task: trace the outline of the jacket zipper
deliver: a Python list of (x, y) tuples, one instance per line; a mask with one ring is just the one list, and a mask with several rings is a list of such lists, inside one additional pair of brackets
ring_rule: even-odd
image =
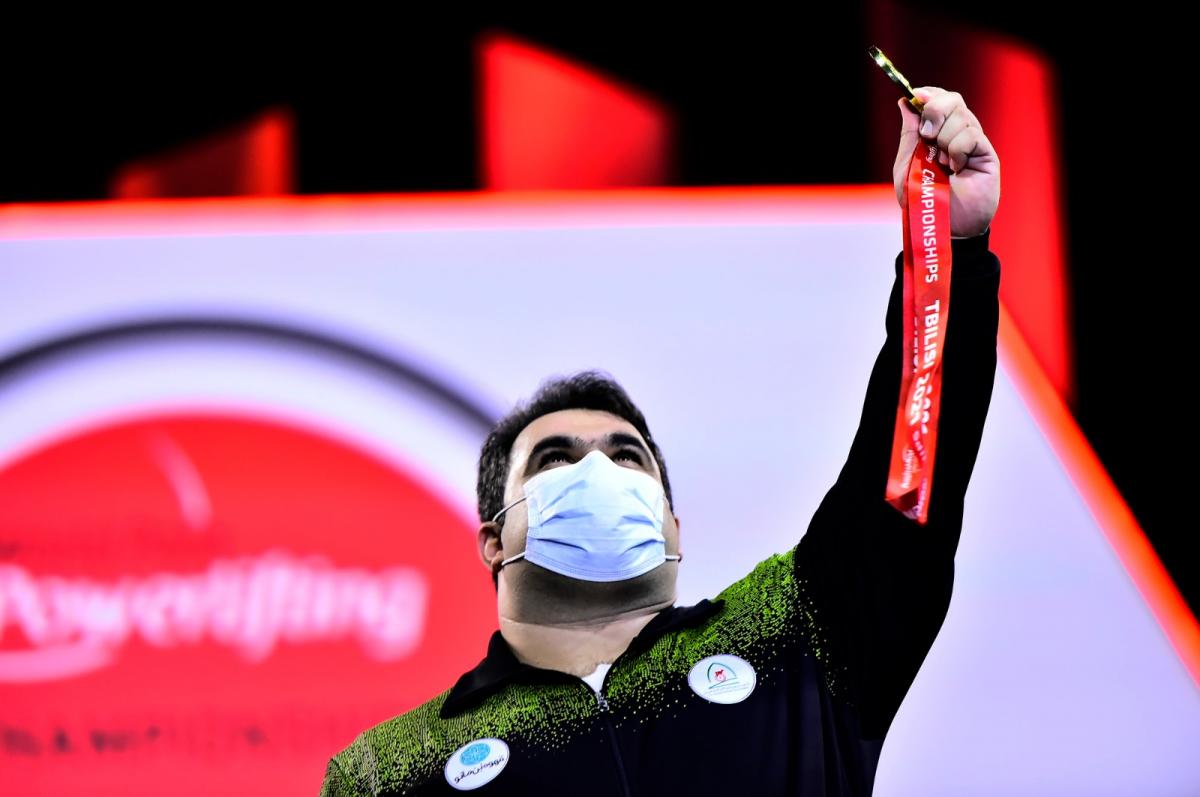
[[(600, 714), (602, 715), (608, 734), (618, 775), (622, 788), (622, 792), (625, 797), (632, 797), (631, 787), (627, 775), (623, 759), (620, 752), (615, 728), (611, 720), (611, 710), (608, 702), (603, 693), (608, 675), (611, 671), (611, 667), (606, 673), (599, 691), (592, 690), (591, 684), (583, 683), (587, 688), (595, 694)], [(616, 665), (615, 660), (612, 666)]]

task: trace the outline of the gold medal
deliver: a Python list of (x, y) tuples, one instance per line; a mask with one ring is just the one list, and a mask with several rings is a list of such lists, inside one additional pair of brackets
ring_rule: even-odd
[(913, 94), (912, 88), (908, 81), (894, 66), (878, 47), (873, 46), (867, 51), (873, 60), (880, 66), (892, 81), (901, 86), (908, 98), (909, 105), (918, 113), (922, 113), (923, 102)]

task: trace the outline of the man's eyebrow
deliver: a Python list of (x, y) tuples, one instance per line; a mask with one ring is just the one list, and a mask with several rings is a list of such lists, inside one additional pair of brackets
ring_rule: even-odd
[[(530, 451), (527, 462), (527, 469), (536, 459), (538, 454), (549, 449), (562, 449), (583, 448), (586, 443), (582, 438), (563, 435), (552, 435), (537, 442)], [(648, 463), (654, 459), (638, 437), (622, 432), (613, 432), (601, 439), (605, 448), (611, 448), (622, 446), (630, 446), (638, 450), (645, 458)]]

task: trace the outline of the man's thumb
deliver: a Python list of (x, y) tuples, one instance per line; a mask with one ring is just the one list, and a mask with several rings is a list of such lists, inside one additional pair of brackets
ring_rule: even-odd
[(901, 96), (897, 101), (902, 118), (902, 127), (897, 155), (893, 167), (893, 179), (898, 201), (903, 205), (906, 192), (905, 182), (907, 170), (920, 139), (918, 130), (921, 119), (921, 114), (912, 109), (907, 100)]
[(902, 163), (906, 165), (917, 146), (920, 138), (918, 131), (921, 120), (921, 115), (912, 109), (907, 100), (902, 97), (897, 100), (902, 118), (902, 125), (899, 146), (896, 163), (897, 167)]
[(902, 97), (897, 99), (897, 104), (900, 110), (902, 121), (902, 125), (901, 132), (902, 136), (910, 133), (916, 133), (921, 120), (921, 114), (913, 110), (909, 102), (906, 98)]

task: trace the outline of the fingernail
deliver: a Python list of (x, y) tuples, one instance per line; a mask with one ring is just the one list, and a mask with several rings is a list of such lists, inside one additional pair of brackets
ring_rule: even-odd
[(933, 127), (931, 120), (925, 120), (922, 126), (920, 131), (922, 135), (927, 136), (931, 135)]

